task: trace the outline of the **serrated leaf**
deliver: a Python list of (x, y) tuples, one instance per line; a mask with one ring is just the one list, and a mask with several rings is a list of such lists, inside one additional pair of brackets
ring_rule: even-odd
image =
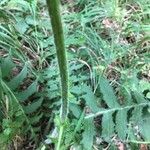
[(25, 65), (21, 72), (10, 81), (6, 84), (12, 89), (10, 90), (15, 90), (23, 81), (26, 77), (28, 72), (27, 71), (27, 66)]
[(137, 91), (133, 91), (133, 95), (135, 99), (137, 102), (138, 103), (145, 103), (146, 101), (143, 94)]
[(92, 111), (92, 112), (96, 113), (96, 112), (100, 111), (100, 109), (97, 104), (96, 100), (96, 96), (95, 98), (94, 94), (89, 86), (86, 85), (82, 86), (82, 87), (86, 93), (86, 94), (82, 96), (85, 100), (86, 102), (86, 103)]
[(72, 111), (73, 115), (77, 118), (79, 118), (82, 112), (80, 108), (77, 104), (71, 103), (69, 105), (69, 109)]
[(25, 111), (26, 114), (29, 114), (35, 112), (41, 105), (43, 101), (43, 98), (38, 99), (36, 102), (33, 102), (27, 106), (25, 106), (23, 107)]
[(36, 81), (32, 83), (26, 90), (16, 94), (17, 99), (22, 102), (23, 101), (27, 100), (28, 98), (29, 97), (37, 91), (37, 81)]
[(34, 115), (34, 116), (29, 118), (31, 124), (35, 124), (38, 123), (41, 118), (42, 118), (43, 114), (44, 113), (42, 113), (38, 115)]
[(85, 65), (83, 64), (79, 64), (73, 63), (75, 64), (70, 65), (70, 69), (69, 67), (70, 73), (74, 70), (77, 70), (83, 67)]
[(116, 127), (116, 131), (118, 135), (118, 136), (121, 140), (125, 140), (126, 139), (127, 129), (127, 113), (128, 109), (123, 109), (119, 111), (118, 110), (116, 117), (116, 125), (115, 129)]
[(137, 139), (135, 133), (135, 132), (131, 124), (129, 124), (128, 131), (127, 136), (128, 134), (128, 138), (132, 141), (132, 140), (135, 141)]
[(90, 150), (92, 149), (93, 141), (95, 135), (95, 131), (94, 122), (93, 118), (88, 118), (90, 119), (86, 119), (84, 123), (84, 131), (82, 137), (83, 135), (82, 143), (84, 147), (85, 148), (83, 149)]
[(114, 133), (114, 125), (115, 127), (113, 120), (112, 114), (114, 113), (111, 112), (109, 113), (107, 113), (103, 115), (102, 120), (102, 137), (106, 139), (104, 140), (109, 140)]
[(73, 86), (72, 88), (71, 86), (70, 92), (77, 95), (80, 95), (84, 93), (84, 88), (83, 90), (82, 86)]
[(142, 113), (143, 107), (139, 106), (140, 107), (135, 107), (132, 112), (132, 115), (130, 119), (132, 122), (137, 123), (142, 117)]
[(131, 105), (133, 102), (132, 96), (131, 95), (131, 91), (130, 90), (126, 88), (122, 88), (121, 91), (122, 94), (124, 98), (126, 106), (127, 105)]
[(143, 136), (145, 141), (148, 142), (150, 142), (150, 131), (149, 133), (150, 129), (150, 118), (145, 118), (147, 119), (144, 119), (140, 125), (140, 131)]
[(119, 107), (119, 105), (117, 101), (117, 98), (114, 93), (113, 89), (110, 85), (108, 81), (108, 80), (103, 77), (101, 77), (100, 84), (100, 90), (103, 96), (103, 99), (110, 108), (114, 108)]
[(74, 132), (74, 136), (78, 130), (79, 131), (82, 127), (82, 123), (84, 119), (85, 113), (85, 112), (84, 110), (80, 116), (80, 118), (79, 118), (77, 123), (76, 124), (76, 125)]

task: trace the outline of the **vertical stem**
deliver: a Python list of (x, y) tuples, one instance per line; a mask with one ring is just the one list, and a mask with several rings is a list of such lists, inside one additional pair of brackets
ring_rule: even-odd
[(64, 129), (64, 126), (61, 126), (59, 132), (58, 142), (57, 145), (56, 150), (60, 150), (62, 138)]
[(51, 20), (52, 27), (54, 35), (54, 39), (56, 48), (57, 55), (59, 68), (60, 72), (61, 84), (62, 104), (61, 109), (61, 115), (60, 113), (61, 121), (64, 122), (66, 120), (68, 111), (68, 74), (67, 61), (65, 48), (64, 39), (63, 29), (61, 19), (60, 11), (59, 7), (60, 5), (60, 1), (58, 0), (47, 0), (47, 4), (49, 13)]
[(60, 150), (61, 146), (62, 137), (63, 137), (64, 128), (64, 124), (67, 118), (68, 110), (68, 74), (67, 61), (65, 48), (64, 39), (63, 29), (61, 20), (60, 9), (59, 10), (60, 1), (58, 0), (47, 0), (47, 4), (49, 13), (51, 20), (52, 29), (54, 34), (54, 38), (56, 49), (57, 56), (60, 73), (61, 83), (61, 98), (62, 96), (61, 110), (60, 115), (61, 123), (59, 131), (59, 135), (58, 139), (57, 148), (55, 149)]

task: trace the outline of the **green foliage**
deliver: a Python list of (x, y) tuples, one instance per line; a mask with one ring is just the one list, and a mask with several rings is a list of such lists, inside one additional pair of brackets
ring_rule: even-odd
[(93, 118), (90, 118), (84, 121), (84, 128), (83, 137), (82, 141), (84, 149), (91, 150), (92, 149), (93, 141), (95, 135), (95, 131), (94, 126)]
[[(128, 140), (130, 141), (131, 140), (132, 142), (132, 138), (128, 135), (128, 126), (129, 124), (133, 124), (138, 126), (138, 124), (142, 119), (145, 115), (149, 115), (149, 111), (148, 113), (149, 105), (149, 101), (144, 98), (142, 94), (136, 91), (133, 91), (133, 96), (131, 100), (132, 104), (133, 105), (125, 105), (125, 106), (118, 104), (118, 106), (116, 108), (114, 104), (114, 107), (110, 106), (110, 107), (102, 111), (100, 111), (92, 115), (86, 116), (86, 118), (91, 118), (101, 115), (103, 115), (102, 120), (102, 137), (104, 137), (106, 141), (110, 141), (110, 138), (116, 133), (114, 132), (115, 130), (117, 134), (119, 139), (123, 140), (121, 141), (126, 141), (128, 136)], [(114, 93), (111, 86), (110, 87), (109, 83), (106, 79), (102, 78), (101, 77), (101, 83), (106, 83), (106, 80), (107, 82), (107, 87), (106, 89), (106, 84), (102, 84), (100, 90), (101, 88), (101, 94), (102, 92), (104, 102), (107, 104), (107, 100), (106, 98), (108, 94), (110, 96), (107, 98), (113, 98), (109, 100), (113, 102)], [(136, 105), (133, 100), (135, 97), (136, 103)], [(143, 109), (147, 110), (147, 112), (143, 112)], [(105, 82), (102, 81), (103, 79)], [(106, 97), (104, 96), (105, 94), (106, 96)], [(118, 101), (117, 98), (116, 100)], [(135, 96), (136, 94), (136, 98)], [(132, 111), (132, 115), (131, 113)], [(148, 105), (148, 108), (147, 107)]]
[(112, 88), (109, 84), (108, 80), (104, 79), (106, 78), (101, 78), (100, 81), (100, 91), (102, 92), (104, 101), (105, 101), (108, 106), (108, 107), (113, 108), (120, 106), (119, 105), (117, 101), (117, 99), (114, 93)]
[(64, 38), (63, 29), (61, 21), (60, 6), (60, 1), (58, 0), (55, 1), (47, 0), (47, 5), (51, 21), (51, 23), (54, 35), (54, 39), (55, 43), (57, 56), (60, 73), (61, 87), (62, 91), (61, 89), (62, 96), (61, 94), (62, 99), (61, 112), (61, 117), (63, 123), (67, 117), (68, 109), (68, 90), (69, 92), (68, 85), (68, 73), (67, 62), (65, 46)]
[(107, 113), (103, 116), (102, 121), (102, 135), (107, 141), (108, 139), (108, 137), (112, 137), (112, 136), (114, 132), (114, 123), (112, 117), (113, 119), (112, 114), (113, 113)]
[[(64, 125), (64, 133), (61, 140), (62, 149), (88, 150), (97, 149), (118, 149), (117, 144), (121, 142), (127, 149), (139, 149), (142, 143), (149, 148), (150, 138), (149, 130), (150, 114), (149, 108), (150, 104), (149, 62), (149, 47), (149, 33), (150, 29), (149, 24), (149, 16), (150, 4), (148, 0), (132, 0), (128, 1), (108, 0), (92, 0), (83, 0), (71, 1), (62, 0), (61, 12), (63, 24), (65, 43), (65, 49), (67, 50), (68, 58), (69, 90), (68, 96), (69, 102), (69, 111), (68, 118)], [(61, 122), (58, 116), (61, 104), (61, 99), (59, 71), (53, 38), (52, 29), (50, 25), (46, 7), (46, 1), (27, 0), (1, 0), (0, 3), (0, 140), (0, 149), (6, 149), (15, 148), (16, 144), (18, 149), (55, 149), (54, 147), (58, 142), (58, 135)], [(33, 147), (30, 146), (33, 142)]]
[(127, 115), (128, 109), (125, 109), (118, 111), (116, 117), (116, 129), (119, 139), (124, 140), (126, 140), (127, 130), (128, 132), (127, 126), (128, 122), (127, 124), (127, 118), (128, 116)]
[[(32, 95), (37, 92), (37, 82), (33, 83), (28, 88), (27, 86), (27, 90), (24, 90), (20, 87), (23, 81), (23, 80), (27, 79), (27, 75), (29, 72), (28, 67), (27, 69), (27, 64), (25, 64), (21, 71), (16, 76), (12, 77), (13, 70), (15, 69), (19, 69), (19, 66), (14, 65), (12, 60), (10, 56), (7, 57), (2, 59), (0, 65), (2, 66), (1, 69), (1, 74), (2, 74), (0, 79), (1, 91), (1, 102), (3, 105), (3, 110), (5, 110), (4, 114), (1, 119), (2, 119), (3, 124), (2, 122), (1, 126), (3, 130), (2, 136), (4, 137), (2, 143), (6, 144), (5, 141), (9, 142), (14, 139), (16, 135), (21, 136), (26, 127), (26, 132), (31, 131), (32, 138), (35, 138), (35, 134), (34, 129), (32, 126), (35, 122), (31, 123), (30, 120), (32, 120), (32, 117), (34, 118), (35, 116), (27, 116), (28, 114), (32, 114), (36, 112), (36, 110), (40, 107), (41, 107), (43, 100), (42, 98), (38, 98), (36, 102), (31, 102), (30, 105), (25, 106), (25, 102), (24, 104), (21, 102), (27, 101), (31, 95)], [(10, 63), (6, 63), (8, 59)], [(8, 68), (7, 72), (6, 73), (5, 69)], [(19, 93), (16, 91), (20, 91)], [(39, 121), (40, 117), (39, 119), (36, 121)], [(20, 127), (24, 126), (24, 128)], [(38, 116), (35, 117), (38, 118)], [(12, 65), (10, 66), (11, 63)], [(25, 123), (26, 125), (23, 124)]]

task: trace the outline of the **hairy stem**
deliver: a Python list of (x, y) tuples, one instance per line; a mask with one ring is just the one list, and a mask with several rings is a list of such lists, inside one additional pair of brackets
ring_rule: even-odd
[(53, 31), (55, 44), (56, 48), (58, 63), (60, 72), (61, 84), (61, 94), (62, 98), (61, 109), (60, 116), (61, 124), (59, 128), (60, 128), (58, 140), (57, 147), (57, 148), (55, 149), (60, 150), (61, 144), (62, 139), (64, 130), (64, 124), (67, 118), (68, 110), (68, 74), (67, 61), (65, 48), (64, 39), (63, 29), (61, 19), (60, 11), (59, 6), (60, 4), (59, 0), (47, 0), (47, 4), (49, 13), (51, 20), (52, 29)]
[(54, 35), (54, 39), (56, 48), (58, 61), (60, 73), (61, 81), (61, 87), (62, 101), (61, 116), (60, 114), (62, 122), (64, 122), (67, 117), (68, 109), (68, 74), (67, 61), (65, 48), (64, 39), (63, 29), (61, 19), (60, 11), (59, 7), (60, 3), (59, 0), (47, 0), (47, 4), (49, 13), (51, 20), (52, 27)]

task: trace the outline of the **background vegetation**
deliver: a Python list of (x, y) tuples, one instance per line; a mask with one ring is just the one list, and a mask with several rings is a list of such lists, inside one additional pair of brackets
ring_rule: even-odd
[[(99, 150), (103, 149), (118, 150), (122, 150), (129, 149), (134, 150), (139, 149), (144, 150), (149, 148), (150, 140), (150, 82), (150, 43), (150, 0), (62, 0), (61, 12), (63, 23), (68, 62), (69, 74), (69, 114), (65, 126), (65, 130), (62, 138), (61, 149), (80, 150)], [(57, 63), (56, 53), (52, 30), (45, 1), (27, 0), (0, 0), (0, 150), (15, 149), (35, 149), (40, 150), (49, 149), (53, 149), (57, 143), (60, 124), (59, 116), (61, 101), (59, 69)]]

